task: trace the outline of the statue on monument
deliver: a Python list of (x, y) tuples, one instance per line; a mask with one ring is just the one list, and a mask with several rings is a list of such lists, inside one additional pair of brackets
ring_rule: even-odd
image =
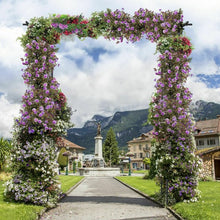
[(101, 136), (101, 125), (99, 121), (97, 124), (97, 136)]

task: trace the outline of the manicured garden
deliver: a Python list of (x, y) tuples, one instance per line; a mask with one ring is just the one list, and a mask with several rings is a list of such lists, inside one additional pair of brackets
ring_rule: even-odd
[[(201, 197), (198, 202), (194, 203), (190, 203), (182, 202), (177, 203), (171, 207), (174, 210), (185, 219), (192, 220), (203, 219), (207, 220), (208, 219), (220, 219), (220, 210), (219, 206), (220, 202), (220, 182), (208, 181), (210, 182), (199, 182), (199, 189), (201, 192)], [(154, 180), (146, 180), (141, 177), (134, 177), (122, 176), (116, 178), (127, 184), (152, 197), (154, 197), (156, 192), (159, 192), (160, 188), (161, 187), (157, 186)]]
[[(44, 209), (45, 211), (45, 207), (41, 206), (25, 204), (24, 203), (8, 202), (4, 200), (3, 194), (5, 187), (3, 186), (4, 182), (5, 181), (0, 181), (0, 219), (9, 220), (35, 220)], [(61, 184), (61, 189), (64, 193), (66, 192), (73, 186), (80, 181), (83, 177), (77, 176), (59, 176), (59, 177)]]

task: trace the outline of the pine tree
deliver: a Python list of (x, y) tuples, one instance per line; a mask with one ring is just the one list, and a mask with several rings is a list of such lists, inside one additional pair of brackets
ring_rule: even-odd
[(67, 166), (67, 157), (62, 155), (64, 154), (62, 153), (66, 152), (66, 149), (63, 147), (60, 151), (58, 157), (58, 163), (62, 170), (63, 170), (63, 168)]
[(106, 138), (103, 145), (103, 155), (105, 162), (110, 164), (110, 166), (113, 165), (117, 165), (119, 161), (119, 155), (118, 142), (117, 142), (115, 133), (112, 127), (108, 130)]

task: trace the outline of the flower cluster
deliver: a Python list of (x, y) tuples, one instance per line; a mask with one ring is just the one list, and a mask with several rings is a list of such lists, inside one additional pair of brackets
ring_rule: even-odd
[(156, 163), (157, 175), (164, 180), (168, 180), (169, 190), (175, 199), (175, 201), (182, 201), (186, 199), (196, 198), (198, 196), (197, 189), (198, 175), (200, 167), (198, 159), (194, 154), (195, 148), (193, 137), (194, 122), (189, 112), (189, 105), (191, 101), (192, 94), (184, 85), (190, 73), (189, 58), (191, 44), (186, 37), (178, 37), (174, 37), (164, 38), (159, 41), (157, 48), (161, 53), (159, 56), (158, 68), (155, 68), (156, 75), (159, 76), (156, 83), (156, 92), (152, 98), (151, 105), (150, 120), (154, 128), (154, 135), (157, 141), (156, 152), (157, 158)]
[(52, 25), (56, 30), (59, 33), (67, 35), (74, 34), (80, 38), (85, 37), (89, 37), (96, 38), (101, 35), (108, 39), (115, 40), (119, 43), (119, 42), (123, 42), (124, 38), (128, 41), (132, 42), (139, 41), (143, 37), (153, 42), (155, 42), (163, 36), (171, 36), (176, 35), (181, 33), (183, 29), (182, 29), (181, 25), (183, 21), (182, 11), (160, 11), (160, 13), (155, 13), (149, 10), (141, 8), (134, 13), (134, 17), (124, 11), (125, 9), (112, 11), (108, 8), (106, 12), (93, 13), (91, 19), (86, 19), (82, 16), (56, 15), (53, 16), (52, 21)]
[(81, 15), (79, 16), (60, 15), (54, 15), (51, 22), (52, 22), (51, 26), (59, 33), (61, 34), (68, 35), (74, 34), (78, 36), (79, 38), (88, 37), (95, 37), (95, 34), (93, 33), (92, 28), (87, 24), (90, 22)]
[(191, 43), (189, 39), (186, 37), (179, 36), (175, 36), (173, 37), (161, 38), (158, 43), (157, 46), (157, 50), (162, 54), (166, 51), (177, 51), (175, 52), (181, 51), (188, 56), (191, 54), (193, 48)]
[(42, 17), (38, 17), (40, 18), (33, 18), (31, 19), (27, 29), (26, 34), (19, 38), (23, 47), (25, 48), (26, 44), (27, 44), (33, 40), (37, 40), (35, 39), (38, 38), (41, 40), (45, 41), (49, 44), (57, 44), (60, 40), (60, 34), (55, 30), (51, 27), (51, 23), (50, 19)]
[(38, 205), (53, 206), (56, 202), (61, 192), (58, 186), (58, 183), (55, 177), (57, 174), (56, 151), (54, 144), (50, 139), (45, 139), (40, 141), (34, 141), (25, 145), (14, 143), (13, 151), (12, 160), (16, 173), (11, 180), (6, 183), (5, 195), (8, 197), (13, 197), (17, 201), (30, 202)]
[(56, 47), (40, 37), (33, 39), (31, 37), (25, 47), (25, 57), (21, 59), (24, 66), (23, 75), (24, 82), (28, 87), (22, 98), (22, 106), (20, 118), (16, 119), (16, 123), (14, 127), (14, 149), (12, 159), (15, 174), (10, 182), (7, 183), (5, 195), (19, 201), (28, 202), (41, 205), (50, 206), (55, 204), (60, 195), (60, 192), (56, 178), (57, 172), (54, 171), (57, 168), (55, 142), (58, 136), (62, 136), (66, 133), (66, 129), (70, 127), (71, 108), (68, 107), (65, 95), (59, 89), (59, 84), (53, 76), (53, 70), (57, 64)]

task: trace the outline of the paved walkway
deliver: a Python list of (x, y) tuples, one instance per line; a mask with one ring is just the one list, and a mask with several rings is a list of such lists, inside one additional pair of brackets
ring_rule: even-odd
[(57, 208), (52, 209), (45, 213), (41, 218), (41, 220), (110, 220), (147, 220), (151, 219), (156, 220), (163, 220), (167, 219), (172, 220), (176, 219), (164, 208), (159, 207), (158, 205), (147, 199), (138, 194), (132, 190), (128, 188), (111, 177), (87, 177), (84, 181), (59, 203)]

